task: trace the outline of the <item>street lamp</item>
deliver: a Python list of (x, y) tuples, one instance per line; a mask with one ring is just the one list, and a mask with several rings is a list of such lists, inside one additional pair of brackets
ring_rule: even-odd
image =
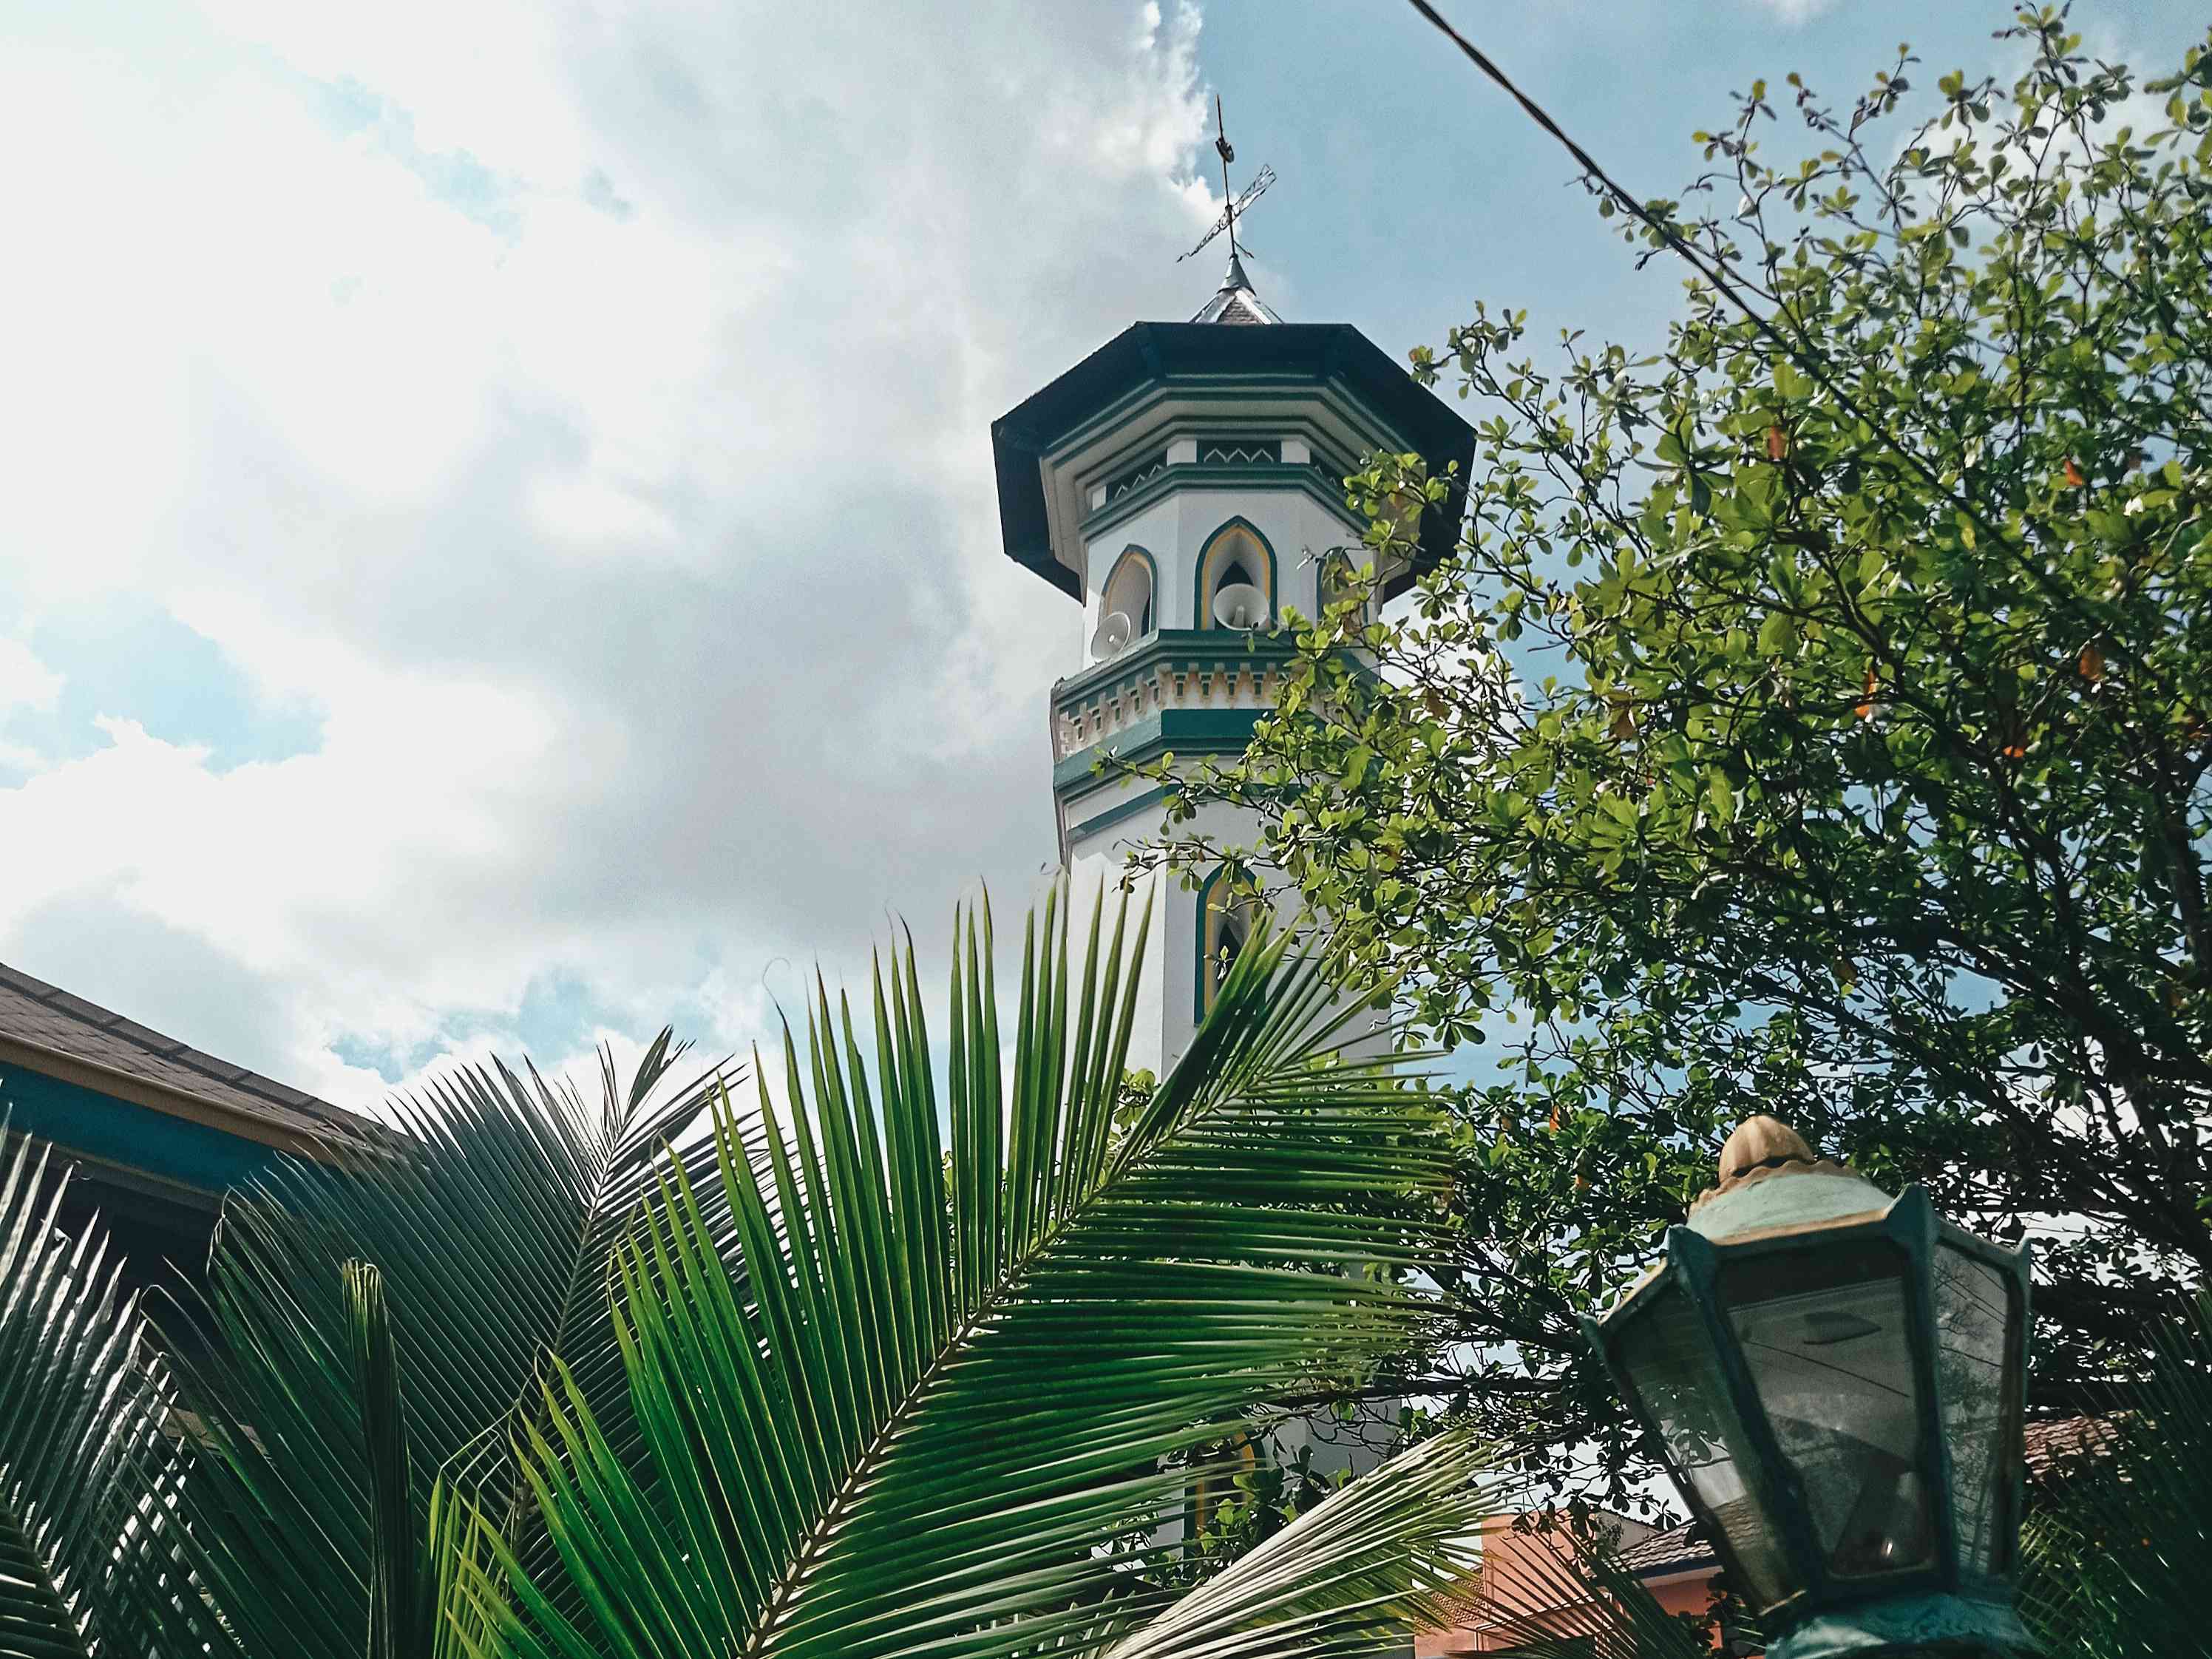
[(2036, 1651), (2013, 1606), (2022, 1469), (2022, 1401), (2028, 1326), (2028, 1259), (1941, 1222), (1918, 1185), (1894, 1200), (1846, 1166), (1816, 1158), (1802, 1137), (1775, 1119), (1759, 1115), (1738, 1127), (1721, 1152), (1720, 1180), (1666, 1236), (1664, 1258), (1603, 1318), (1584, 1327), (1641, 1422), (1662, 1444), (1671, 1476), (1713, 1539), (1735, 1585), (1761, 1613), (1772, 1659)]

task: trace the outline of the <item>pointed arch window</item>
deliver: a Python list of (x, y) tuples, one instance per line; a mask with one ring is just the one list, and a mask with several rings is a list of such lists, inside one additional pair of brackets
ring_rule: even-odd
[[(1199, 560), (1195, 601), (1196, 624), (1200, 629), (1238, 626), (1233, 617), (1241, 613), (1247, 619), (1240, 625), (1252, 629), (1272, 624), (1276, 609), (1276, 562), (1273, 550), (1254, 526), (1240, 518), (1223, 526), (1208, 539)], [(1247, 601), (1224, 617), (1222, 602), (1224, 592), (1233, 592)]]
[(1199, 891), (1199, 960), (1197, 965), (1197, 1016), (1201, 1018), (1211, 1010), (1230, 969), (1258, 927), (1261, 900), (1257, 895), (1236, 886), (1224, 868), (1208, 877)]
[(1200, 1536), (1218, 1521), (1223, 1505), (1238, 1498), (1237, 1478), (1255, 1472), (1260, 1462), (1255, 1441), (1249, 1432), (1240, 1431), (1224, 1441), (1195, 1452), (1191, 1463), (1195, 1474), (1186, 1500), (1185, 1553), (1196, 1554)]
[(1117, 613), (1128, 617), (1131, 639), (1138, 639), (1155, 631), (1155, 568), (1151, 555), (1144, 548), (1132, 544), (1117, 558), (1101, 592), (1101, 620)]

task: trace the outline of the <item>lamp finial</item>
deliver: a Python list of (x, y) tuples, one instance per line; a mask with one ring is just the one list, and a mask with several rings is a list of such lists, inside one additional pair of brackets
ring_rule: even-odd
[(1816, 1162), (1813, 1151), (1802, 1137), (1790, 1127), (1771, 1115), (1756, 1115), (1744, 1121), (1729, 1134), (1720, 1153), (1718, 1172), (1723, 1185), (1756, 1170), (1795, 1163), (1811, 1168)]

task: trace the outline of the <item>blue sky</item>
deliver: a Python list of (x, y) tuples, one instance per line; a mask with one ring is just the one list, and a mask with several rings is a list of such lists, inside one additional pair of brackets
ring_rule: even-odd
[[(0, 529), (0, 958), (331, 1097), (360, 1104), (453, 1056), (526, 1048), (552, 1064), (672, 1021), (714, 1051), (748, 1044), (811, 961), (852, 976), (896, 909), (927, 938), (980, 879), (1017, 904), (1053, 854), (1042, 702), (1079, 652), (1074, 609), (999, 552), (988, 423), (1133, 318), (1186, 316), (1206, 298), (1218, 262), (1174, 260), (1214, 214), (1210, 93), (1224, 93), (1241, 161), (1282, 175), (1250, 226), (1261, 292), (1289, 318), (1352, 320), (1393, 353), (1439, 337), (1480, 298), (1527, 307), (1538, 339), (1568, 325), (1650, 343), (1679, 291), (1663, 267), (1643, 273), (1589, 210), (1567, 161), (1398, 4), (982, 0), (957, 8), (399, 1), (374, 8), (77, 2), (12, 8), (0, 27), (0, 143), (21, 159), (0, 300), (11, 323)], [(1699, 165), (1687, 137), (1753, 76), (1797, 70), (1843, 98), (1909, 39), (1936, 74), (1997, 63), (2002, 5), (1673, 0), (1489, 6), (1447, 8), (1635, 189), (1670, 192)], [(2164, 65), (2203, 28), (2199, 7), (2106, 0), (2075, 9), (2094, 49)]]
[[(1679, 293), (1679, 276), (1662, 263), (1638, 276), (1616, 234), (1589, 209), (1567, 158), (1407, 5), (1212, 0), (1206, 8), (1201, 67), (1229, 105), (1240, 160), (1270, 161), (1284, 178), (1254, 217), (1255, 280), (1272, 292), (1291, 282), (1295, 315), (1352, 320), (1395, 352), (1413, 341), (1439, 341), (1478, 298), (1529, 309), (1532, 339), (1540, 343), (1562, 327), (1656, 343)], [(1705, 165), (1690, 135), (1731, 116), (1735, 94), (1760, 76), (1777, 86), (1794, 69), (1843, 108), (1905, 41), (1923, 61), (1911, 74), (1928, 91), (1953, 66), (1996, 71), (2006, 52), (1990, 36), (2011, 20), (2012, 6), (1980, 0), (1540, 0), (1516, 6), (1460, 0), (1440, 8), (1635, 193), (1673, 196)], [(2081, 0), (2074, 13), (2088, 51), (2168, 67), (2204, 33), (2204, 9), (2169, 0)]]

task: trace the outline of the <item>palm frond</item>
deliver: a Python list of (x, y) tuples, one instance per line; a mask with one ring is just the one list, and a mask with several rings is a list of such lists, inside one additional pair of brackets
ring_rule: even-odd
[(1389, 1076), (1387, 1062), (1331, 1052), (1352, 1017), (1327, 971), (1286, 961), (1287, 941), (1260, 934), (1237, 961), (1189, 1049), (1117, 1141), (1112, 1133), (1149, 914), (1126, 951), (1127, 903), (1103, 951), (1095, 913), (1077, 988), (1057, 894), (1026, 939), (1010, 1075), (1002, 1055), (988, 906), (957, 921), (943, 1120), (950, 1128), (949, 1180), (941, 1185), (940, 1110), (911, 942), (875, 980), (873, 1086), (850, 1012), (817, 991), (805, 1042), (787, 1041), (787, 1114), (760, 1087), (756, 1111), (766, 1171), (746, 1157), (734, 1108), (718, 1109), (719, 1188), (739, 1243), (719, 1243), (701, 1182), (675, 1170), (619, 1264), (616, 1328), (649, 1470), (625, 1462), (581, 1379), (562, 1375), (547, 1388), (549, 1428), (526, 1430), (526, 1466), (583, 1613), (572, 1614), (492, 1536), (505, 1572), (476, 1576), (480, 1610), (516, 1652), (532, 1655), (977, 1656), (1033, 1651), (1097, 1625), (1102, 1596), (1143, 1614), (1169, 1598), (1109, 1541), (1178, 1503), (1184, 1475), (1162, 1462), (1206, 1443), (1266, 1401), (1370, 1366), (1400, 1346), (1427, 1309), (1401, 1280), (1429, 1244), (1449, 1158), (1424, 1097)]
[(0, 1152), (0, 1655), (8, 1659), (200, 1655), (218, 1650), (222, 1637), (181, 1560), (182, 1528), (171, 1511), (185, 1460), (164, 1431), (171, 1405), (169, 1381), (134, 1299), (123, 1295), (98, 1226), (72, 1241), (55, 1225), (67, 1177), (48, 1174), (48, 1152), (23, 1139)]
[(496, 1568), (496, 1558), (488, 1540), (502, 1536), (503, 1528), (490, 1520), (473, 1497), (441, 1480), (433, 1487), (423, 1543), (433, 1609), (427, 1659), (478, 1659), (499, 1652), (498, 1620), (486, 1613), (487, 1607), (498, 1607), (505, 1617), (505, 1606), (495, 1592), (488, 1596), (482, 1586), (487, 1575)]
[(1404, 1651), (1413, 1629), (1448, 1627), (1464, 1608), (1480, 1564), (1476, 1545), (1482, 1517), (1508, 1504), (1516, 1486), (1492, 1473), (1493, 1449), (1456, 1430), (1421, 1443), (1354, 1480), (1141, 1627), (1105, 1650), (1101, 1659), (1357, 1659)]
[(2201, 1650), (2212, 1622), (2212, 1523), (2204, 1507), (2212, 1477), (2212, 1320), (2202, 1301), (2154, 1339), (2155, 1368), (2122, 1396), (2116, 1389), (2108, 1412), (2077, 1455), (2060, 1464), (2031, 1498), (2021, 1536), (2023, 1615), (2051, 1653), (2080, 1652), (2106, 1659), (2142, 1659)]
[[(544, 1551), (526, 1485), (508, 1455), (516, 1419), (540, 1408), (549, 1364), (556, 1358), (602, 1416), (616, 1456), (640, 1455), (605, 1286), (616, 1243), (677, 1157), (669, 1148), (705, 1111), (707, 1089), (665, 1087), (681, 1050), (662, 1032), (626, 1085), (605, 1055), (596, 1112), (571, 1089), (500, 1066), (462, 1071), (392, 1109), (401, 1132), (389, 1145), (332, 1145), (324, 1162), (291, 1161), (226, 1207), (212, 1255), (204, 1319), (215, 1358), (188, 1380), (210, 1450), (186, 1496), (209, 1548), (202, 1566), (245, 1650), (258, 1659), (359, 1659), (380, 1601), (370, 1567), (393, 1517), (380, 1504), (380, 1452), (365, 1415), (375, 1376), (354, 1353), (347, 1264), (374, 1266), (394, 1376), (405, 1379), (398, 1430), (410, 1449), (407, 1513), (418, 1544), (427, 1536), (434, 1486), (444, 1477), (447, 1504), (507, 1528), (526, 1559)], [(726, 1220), (710, 1204), (702, 1219), (710, 1234)]]
[(415, 1659), (428, 1651), (431, 1614), (423, 1559), (423, 1544), (413, 1510), (411, 1469), (402, 1388), (380, 1273), (372, 1263), (346, 1263), (343, 1281), (354, 1361), (360, 1387), (371, 1500), (368, 1659)]

